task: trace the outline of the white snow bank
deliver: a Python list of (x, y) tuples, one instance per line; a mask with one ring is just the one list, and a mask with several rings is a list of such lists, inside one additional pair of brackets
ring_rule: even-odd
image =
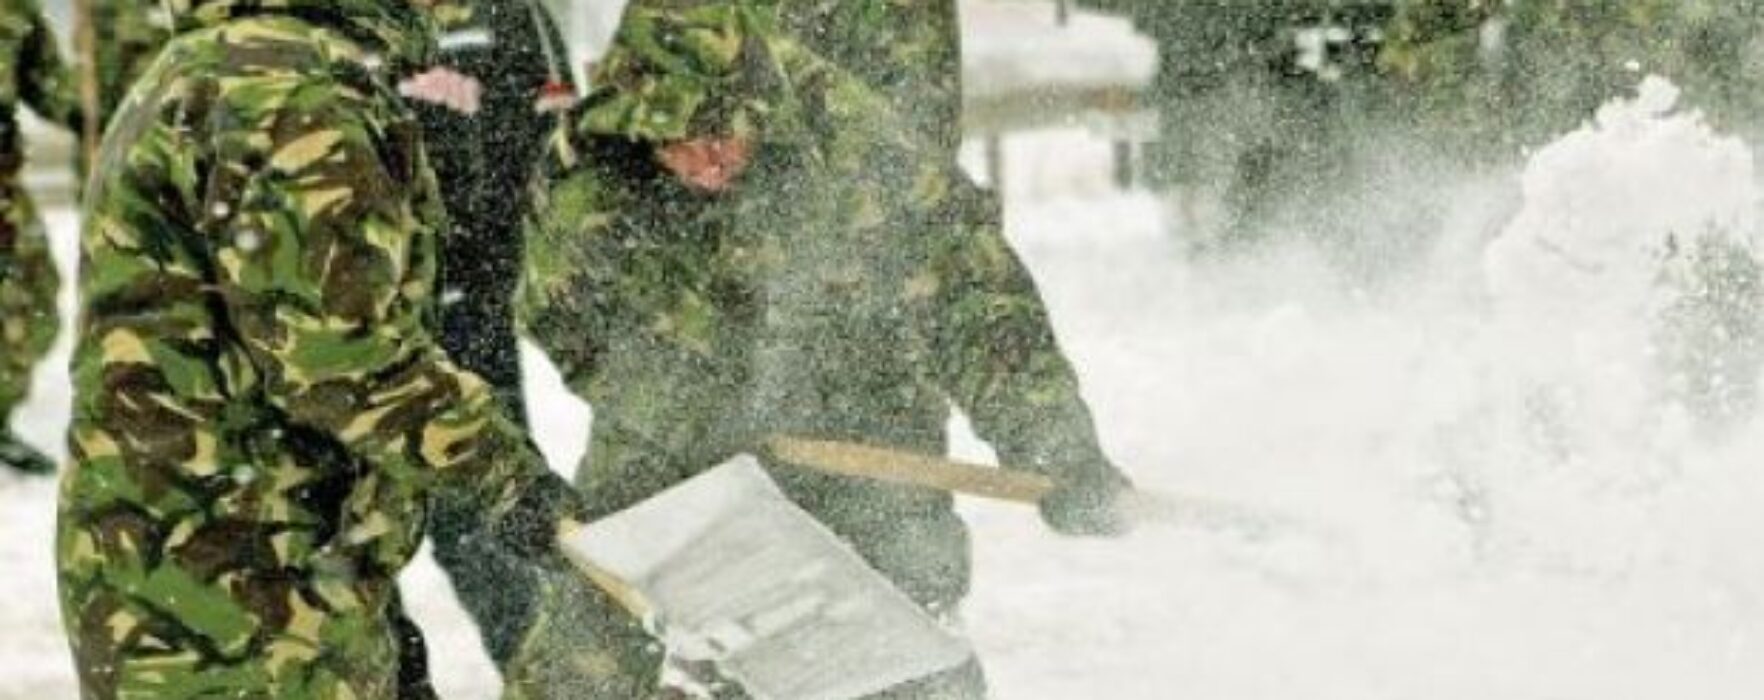
[(1651, 288), (1670, 238), (1682, 244), (1714, 231), (1750, 240), (1760, 195), (1750, 149), (1741, 140), (1716, 134), (1697, 112), (1677, 110), (1680, 90), (1664, 79), (1651, 76), (1642, 83), (1637, 98), (1618, 101), (1601, 109), (1594, 122), (1537, 152), (1523, 176), (1525, 207), (1488, 250), (1485, 266), (1492, 298), (1503, 314), (1530, 316), (1547, 327), (1578, 318), (1577, 328), (1599, 326), (1584, 321), (1588, 315), (1611, 321), (1645, 319)]
[(1506, 362), (1519, 373), (1523, 391), (1557, 393), (1541, 409), (1564, 437), (1580, 431), (1589, 422), (1610, 430), (1629, 431), (1658, 416), (1654, 404), (1662, 378), (1655, 358), (1660, 312), (1674, 297), (1661, 281), (1670, 254), (1714, 235), (1748, 248), (1755, 232), (1759, 190), (1751, 151), (1743, 141), (1717, 134), (1696, 111), (1678, 109), (1679, 90), (1663, 78), (1644, 79), (1635, 98), (1616, 101), (1601, 110), (1594, 121), (1537, 152), (1523, 176), (1524, 208), (1486, 252), (1484, 267), (1495, 312), (1505, 331)]

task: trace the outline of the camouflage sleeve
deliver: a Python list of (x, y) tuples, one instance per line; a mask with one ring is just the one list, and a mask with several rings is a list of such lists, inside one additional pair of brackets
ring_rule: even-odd
[(837, 186), (823, 189), (846, 226), (900, 228), (913, 244), (925, 246), (923, 274), (908, 282), (907, 296), (922, 301), (921, 327), (932, 349), (932, 372), (951, 399), (969, 414), (981, 436), (996, 447), (1006, 464), (1049, 475), (1075, 486), (1125, 482), (1099, 447), (1090, 411), (1080, 395), (1076, 374), (1058, 346), (1048, 314), (1032, 277), (1004, 238), (1000, 202), (961, 173), (939, 148), (905, 129), (885, 99), (848, 73), (784, 42), (780, 63), (790, 75), (804, 125), (814, 128), (818, 165)]
[(60, 52), (56, 36), (35, 3), (31, 2), (31, 29), (20, 56), (19, 77), (19, 93), (22, 100), (47, 121), (75, 130), (80, 128), (81, 114), (75, 81)]
[(1047, 311), (1030, 274), (1004, 238), (996, 199), (957, 173), (948, 198), (937, 212), (928, 272), (915, 286), (931, 298), (925, 322), (933, 354), (932, 370), (952, 400), (970, 416), (978, 434), (996, 448), (1003, 463), (1051, 476), (1069, 485), (1080, 486), (1122, 480), (1098, 445), (1093, 418), (1081, 394), (1075, 371), (1061, 351)]
[(659, 170), (644, 145), (615, 139), (571, 143), (570, 166), (553, 159), (546, 186), (526, 228), (526, 256), (518, 312), (523, 329), (547, 354), (573, 391), (591, 402), (596, 401), (595, 383), (603, 378), (605, 354), (611, 344), (641, 347), (645, 355), (677, 351), (657, 338), (673, 336), (668, 330), (676, 317), (688, 325), (705, 324), (710, 305), (678, 290), (705, 284), (704, 270), (679, 260), (678, 242), (701, 233), (707, 241), (714, 235), (696, 229), (709, 204), (673, 185)]
[(455, 499), (523, 554), (543, 555), (558, 520), (571, 511), (573, 492), (549, 470), (524, 436), (501, 412), (486, 382), (451, 365), (428, 333), (433, 271), (432, 198), (421, 183), (429, 182), (412, 126), (398, 118), (371, 119), (373, 105), (353, 102), (349, 95), (302, 91), (272, 103), (265, 128), (221, 138), (218, 161), (224, 164), (206, 190), (210, 215), (225, 216), (224, 246), (216, 252), (223, 294), (237, 334), (249, 351), (269, 402), (294, 422), (327, 433), (407, 494)]
[(602, 262), (610, 258), (596, 253), (612, 233), (615, 204), (609, 200), (607, 189), (591, 167), (580, 167), (558, 174), (553, 184), (542, 194), (542, 205), (536, 207), (526, 226), (526, 258), (518, 310), (522, 327), (546, 353), (575, 393), (585, 397), (596, 375), (609, 312), (616, 312), (622, 305), (608, 302), (608, 297), (621, 286), (615, 272)]

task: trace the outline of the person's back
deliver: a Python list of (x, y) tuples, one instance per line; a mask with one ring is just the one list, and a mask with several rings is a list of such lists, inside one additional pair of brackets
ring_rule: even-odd
[[(289, 1), (271, 7), (217, 0), (186, 7), (185, 32), (169, 45), (121, 110), (107, 139), (87, 201), (79, 343), (73, 361), (75, 404), (69, 440), (75, 463), (64, 484), (58, 548), (64, 609), (86, 697), (407, 697), (422, 690), (411, 669), (394, 577), (416, 552), (431, 499), (467, 504), (508, 547), (535, 558), (548, 556), (551, 529), (574, 502), (504, 416), (484, 382), (451, 366), (429, 336), (434, 233), (439, 211), (414, 122), (378, 75), (423, 34), (403, 0)], [(528, 521), (504, 521), (519, 509)]]

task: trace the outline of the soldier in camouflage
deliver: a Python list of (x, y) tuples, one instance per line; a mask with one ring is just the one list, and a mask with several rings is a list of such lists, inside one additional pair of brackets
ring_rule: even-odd
[(35, 473), (54, 471), (52, 461), (17, 438), (8, 426), (10, 416), (29, 388), (32, 369), (47, 351), (58, 326), (55, 302), (59, 281), (41, 219), (20, 178), (25, 156), (17, 110), (26, 105), (49, 122), (75, 129), (80, 115), (69, 72), (65, 68), (55, 37), (34, 0), (10, 0), (0, 5), (0, 467)]
[[(951, 403), (965, 411), (1007, 464), (1055, 477), (1061, 488), (1042, 506), (1045, 518), (1062, 533), (1105, 534), (1119, 530), (1117, 498), (1130, 487), (1100, 448), (1073, 369), (1061, 354), (1033, 280), (1002, 237), (997, 204), (954, 169), (958, 99), (953, 3), (886, 0), (846, 3), (635, 0), (593, 83), (541, 220), (531, 234), (524, 313), (528, 330), (553, 356), (571, 387), (595, 409), (592, 449), (577, 478), (597, 514), (630, 506), (737, 453), (765, 455), (767, 438), (781, 434), (862, 442), (943, 455)], [(772, 472), (789, 494), (934, 615), (952, 616), (969, 587), (968, 533), (948, 494), (821, 475), (772, 461)], [(541, 622), (530, 641), (531, 662), (511, 680), (531, 697), (615, 697), (656, 683), (653, 648), (610, 649), (612, 636), (587, 636), (617, 615)], [(976, 698), (986, 693), (980, 670), (971, 667), (888, 694), (900, 698)], [(566, 689), (559, 669), (592, 667), (601, 685)], [(582, 610), (584, 603), (552, 601), (547, 611)]]
[(416, 632), (403, 626), (395, 579), (423, 539), (425, 512), (436, 502), (470, 511), (509, 551), (562, 570), (554, 548), (556, 527), (583, 510), (572, 488), (550, 473), (483, 381), (452, 366), (432, 336), (433, 280), (441, 208), (413, 118), (388, 84), (427, 41), (425, 26), (407, 0), (175, 0), (176, 35), (125, 102), (109, 131), (86, 202), (79, 343), (73, 360), (74, 408), (69, 440), (74, 464), (64, 478), (57, 546), (64, 617), (85, 698), (419, 698), (430, 694), (416, 660), (404, 660)]

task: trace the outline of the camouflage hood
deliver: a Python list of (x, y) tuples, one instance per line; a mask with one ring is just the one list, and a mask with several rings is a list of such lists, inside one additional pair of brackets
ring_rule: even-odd
[(284, 16), (298, 18), (318, 26), (335, 30), (398, 59), (418, 60), (429, 51), (431, 36), (423, 8), (429, 4), (429, 0), (163, 0), (171, 12), (178, 33), (198, 30), (241, 18), (259, 16)]
[(793, 121), (791, 75), (802, 70), (796, 64), (808, 57), (778, 29), (778, 6), (769, 0), (631, 0), (607, 54), (598, 62), (591, 92), (586, 99), (579, 128), (587, 134), (619, 136), (640, 141), (665, 142), (710, 135), (748, 135), (775, 142), (800, 137), (799, 125)]

